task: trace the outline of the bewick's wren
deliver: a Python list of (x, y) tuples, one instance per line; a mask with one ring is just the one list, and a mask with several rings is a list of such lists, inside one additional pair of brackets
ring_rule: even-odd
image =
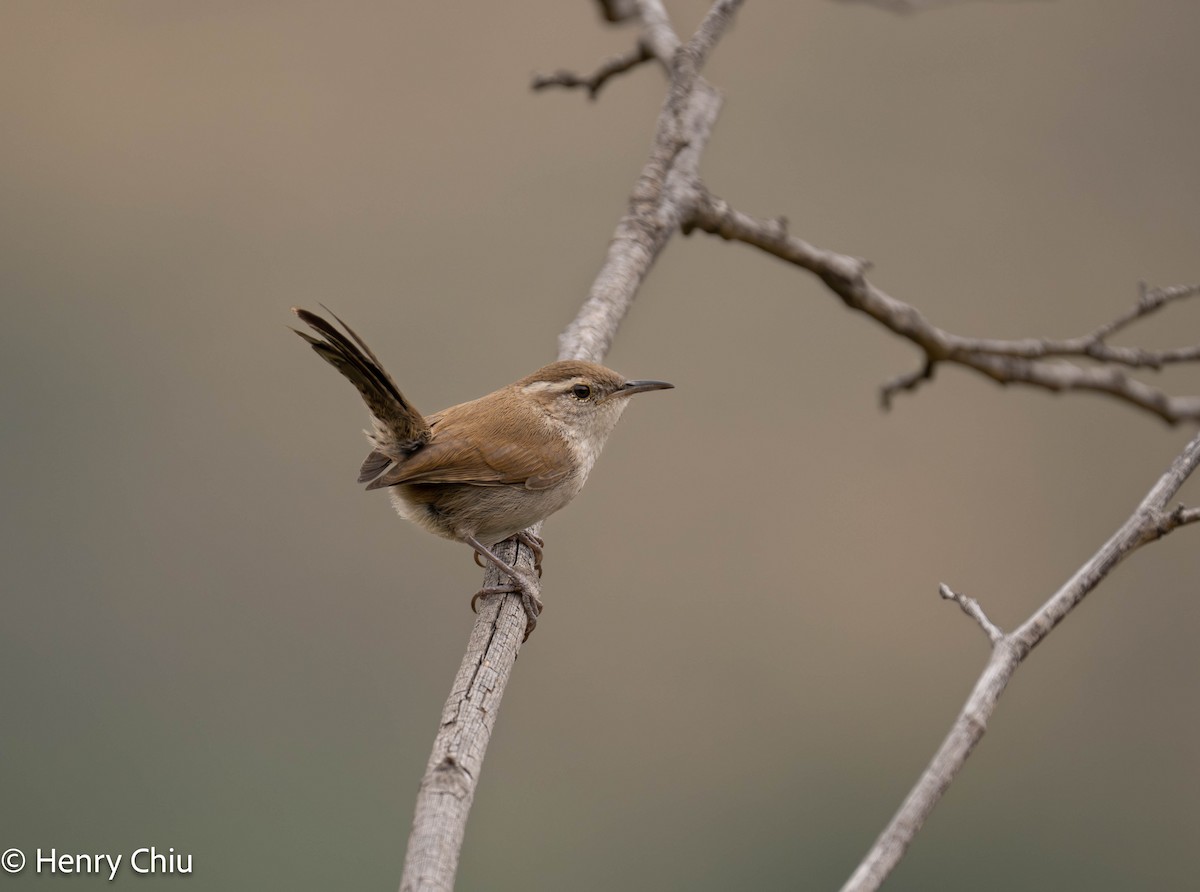
[(513, 584), (484, 588), (474, 597), (504, 592), (520, 592), (528, 620), (525, 638), (533, 631), (542, 606), (534, 593), (532, 581), (491, 551), (494, 545), (514, 535), (534, 552), (540, 574), (541, 541), (525, 531), (569, 503), (580, 492), (596, 459), (633, 393), (674, 387), (669, 383), (650, 380), (629, 381), (606, 367), (585, 361), (557, 361), (493, 393), (425, 417), (410, 404), (363, 340), (334, 314), (346, 335), (320, 316), (296, 307), (293, 312), (320, 337), (296, 332), (358, 388), (372, 415), (372, 430), (366, 433), (373, 447), (362, 465), (358, 479), (369, 490), (389, 488), (394, 505), (402, 516), (439, 536), (466, 543), (510, 578)]

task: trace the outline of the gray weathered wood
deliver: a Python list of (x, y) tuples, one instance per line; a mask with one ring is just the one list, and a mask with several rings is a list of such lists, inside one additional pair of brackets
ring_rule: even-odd
[[(1200, 434), (1195, 435), (1121, 527), (1099, 549), (1048, 601), (1012, 633), (993, 636), (994, 625), (981, 623), (993, 641), (992, 656), (942, 745), (887, 827), (844, 886), (841, 892), (868, 892), (878, 889), (902, 858), (914, 838), (981, 738), (1004, 690), (1024, 659), (1117, 565), (1142, 545), (1156, 540), (1180, 526), (1200, 520), (1198, 509), (1168, 508), (1168, 504), (1200, 462)], [(967, 612), (979, 621), (982, 609)]]
[[(636, 5), (644, 26), (640, 43), (669, 71), (671, 87), (658, 118), (651, 154), (631, 194), (628, 210), (619, 222), (605, 260), (580, 311), (559, 339), (559, 357), (599, 361), (605, 356), (649, 269), (690, 210), (699, 161), (720, 108), (720, 95), (698, 73), (741, 0), (717, 0), (693, 38), (681, 47), (658, 0), (638, 0)], [(522, 643), (526, 619), (518, 597), (485, 599), (446, 704), (418, 796), (400, 887), (403, 892), (444, 892), (453, 888), (467, 818), (503, 693)], [(531, 570), (531, 555), (521, 548), (516, 565)], [(494, 567), (485, 574), (485, 586), (503, 583)], [(512, 561), (515, 542), (503, 544), (500, 557)]]

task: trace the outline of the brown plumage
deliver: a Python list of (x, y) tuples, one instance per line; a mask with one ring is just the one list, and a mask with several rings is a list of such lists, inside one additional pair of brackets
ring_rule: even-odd
[(673, 386), (659, 381), (629, 381), (605, 366), (582, 361), (558, 361), (486, 396), (424, 417), (405, 397), (363, 340), (333, 313), (346, 335), (320, 316), (301, 309), (293, 312), (320, 337), (297, 331), (320, 356), (340, 371), (360, 392), (372, 416), (372, 430), (367, 432), (373, 448), (362, 464), (358, 480), (370, 490), (387, 488), (400, 514), (435, 534), (468, 544), (510, 576), (523, 597), (532, 630), (539, 606), (519, 572), (495, 556), (488, 546), (517, 534), (541, 556), (538, 540), (521, 532), (565, 506), (580, 491), (605, 441), (633, 393)]

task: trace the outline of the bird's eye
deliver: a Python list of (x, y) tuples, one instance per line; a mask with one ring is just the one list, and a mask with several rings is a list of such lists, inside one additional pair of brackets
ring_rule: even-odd
[(585, 400), (591, 396), (591, 389), (588, 385), (582, 384), (577, 384), (572, 389), (572, 393), (578, 400)]

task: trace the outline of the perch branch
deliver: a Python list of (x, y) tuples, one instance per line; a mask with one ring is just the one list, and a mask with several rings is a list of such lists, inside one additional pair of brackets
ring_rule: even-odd
[[(659, 115), (651, 155), (633, 189), (627, 211), (618, 224), (604, 262), (582, 307), (559, 339), (559, 358), (599, 360), (605, 355), (646, 274), (687, 211), (692, 185), (698, 178), (698, 163), (720, 108), (720, 96), (698, 73), (741, 0), (717, 0), (692, 38), (681, 47), (659, 0), (636, 0), (643, 30), (640, 43), (669, 68), (670, 90)], [(467, 650), (444, 708), (442, 719), (419, 791), (400, 889), (404, 892), (446, 892), (453, 888), (466, 822), (503, 693), (519, 651), (526, 620), (519, 597), (487, 598), (474, 624)], [(502, 560), (517, 559), (519, 568), (531, 570), (532, 556), (511, 540), (500, 546)], [(494, 568), (485, 574), (485, 586), (501, 582)]]
[(783, 219), (765, 220), (746, 215), (698, 185), (692, 218), (686, 221), (686, 231), (697, 228), (723, 238), (745, 242), (817, 275), (849, 307), (869, 316), (888, 329), (912, 342), (925, 353), (922, 368), (888, 381), (880, 391), (885, 407), (898, 391), (913, 390), (932, 377), (938, 363), (961, 365), (1002, 384), (1019, 383), (1055, 392), (1084, 391), (1108, 395), (1157, 416), (1169, 423), (1200, 420), (1200, 396), (1172, 396), (1129, 375), (1126, 368), (1160, 368), (1168, 364), (1200, 361), (1200, 345), (1157, 351), (1134, 347), (1110, 346), (1107, 337), (1176, 301), (1200, 295), (1200, 285), (1184, 285), (1160, 289), (1143, 289), (1135, 307), (1086, 335), (1065, 340), (1041, 339), (1002, 340), (965, 338), (934, 326), (914, 307), (887, 294), (866, 278), (867, 262), (816, 247), (789, 233)]
[(1117, 565), (1144, 544), (1155, 541), (1180, 526), (1200, 520), (1200, 510), (1181, 506), (1169, 511), (1166, 506), (1200, 462), (1200, 433), (1195, 435), (1120, 528), (1103, 544), (1049, 600), (1013, 632), (1005, 634), (988, 622), (976, 603), (941, 586), (942, 597), (955, 601), (983, 626), (993, 644), (991, 657), (944, 742), (883, 833), (844, 886), (841, 892), (867, 892), (878, 889), (902, 858), (911, 842), (982, 736), (1002, 694), (1022, 661)]
[[(467, 819), (486, 749), (496, 720), (498, 705), (523, 639), (526, 617), (519, 597), (491, 598), (483, 599), (462, 661), (443, 711), (440, 725), (418, 794), (400, 890), (452, 890)], [(511, 539), (494, 546), (498, 557), (528, 571), (532, 570), (532, 554)], [(498, 569), (488, 564), (483, 584), (498, 585), (507, 582)]]

